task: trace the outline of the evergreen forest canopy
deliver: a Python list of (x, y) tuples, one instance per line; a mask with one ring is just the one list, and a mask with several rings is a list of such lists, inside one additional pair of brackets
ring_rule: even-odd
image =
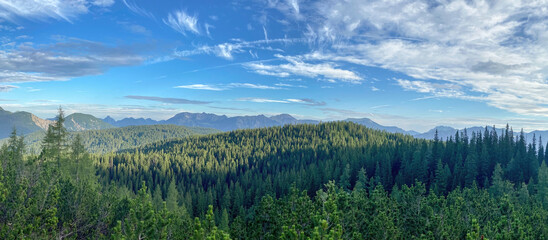
[(42, 141), (40, 155), (25, 154), (24, 139), (13, 132), (9, 140), (0, 150), (0, 239), (333, 239), (548, 239), (548, 150), (540, 141), (526, 144), (523, 132), (515, 135), (508, 126), (499, 137), (497, 131), (457, 135), (445, 141), (416, 139), (410, 136), (377, 131), (350, 122), (334, 122), (311, 125), (306, 124), (237, 131), (158, 142), (131, 151), (89, 155), (84, 146), (82, 136), (77, 135), (68, 142), (67, 133), (63, 126), (64, 117), (61, 110), (57, 122), (51, 125)]
[[(190, 127), (171, 125), (144, 125), (142, 126), (131, 126), (119, 128), (113, 128), (97, 130), (91, 130), (76, 132), (68, 132), (67, 141), (73, 141), (76, 135), (80, 135), (84, 146), (91, 153), (105, 153), (131, 149), (146, 145), (151, 143), (168, 139), (179, 139), (194, 135), (203, 135), (221, 132), (215, 129), (198, 127)], [(24, 136), (24, 142), (27, 149), (27, 153), (34, 154), (39, 154), (42, 150), (42, 140), (46, 133), (43, 131), (38, 131)], [(0, 144), (7, 143), (10, 139), (1, 139)]]

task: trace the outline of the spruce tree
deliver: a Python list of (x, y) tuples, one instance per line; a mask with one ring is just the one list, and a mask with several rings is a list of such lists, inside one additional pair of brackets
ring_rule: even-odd
[(367, 174), (366, 169), (362, 167), (358, 173), (358, 179), (355, 185), (353, 190), (356, 191), (364, 191), (368, 187), (369, 183), (367, 176)]
[(166, 204), (167, 209), (170, 211), (175, 211), (179, 208), (178, 197), (179, 194), (175, 184), (175, 180), (174, 182), (173, 178), (170, 182), (167, 193)]
[(65, 117), (61, 106), (58, 111), (55, 122), (48, 127), (45, 138), (42, 142), (42, 154), (41, 154), (45, 161), (53, 161), (57, 163), (57, 170), (61, 169), (62, 159), (63, 158), (67, 148), (66, 140), (68, 132), (64, 126)]

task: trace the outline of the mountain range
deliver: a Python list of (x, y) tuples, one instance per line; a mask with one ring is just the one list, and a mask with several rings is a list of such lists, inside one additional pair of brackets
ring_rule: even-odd
[[(212, 128), (222, 131), (230, 131), (239, 129), (258, 128), (287, 125), (285, 124), (316, 124), (320, 122), (316, 120), (299, 120), (288, 114), (282, 114), (268, 117), (264, 115), (248, 116), (239, 116), (229, 117), (225, 115), (219, 115), (208, 113), (196, 113), (182, 112), (166, 120), (155, 120), (148, 118), (125, 118), (120, 120), (116, 120), (109, 116), (100, 119), (88, 114), (78, 113), (74, 113), (66, 116), (65, 127), (70, 131), (76, 131), (95, 130), (133, 126), (152, 125), (174, 125), (192, 127)], [(18, 133), (24, 135), (38, 131), (45, 130), (54, 121), (50, 119), (42, 119), (31, 113), (25, 112), (10, 112), (0, 108), (0, 139), (8, 137), (14, 127), (17, 129)], [(368, 118), (350, 118), (343, 120), (363, 125), (367, 127), (388, 132), (405, 134), (424, 139), (433, 139), (437, 130), (438, 138), (444, 140), (454, 135), (458, 131), (464, 134), (464, 129), (458, 129), (447, 126), (438, 126), (426, 132), (422, 133), (414, 131), (408, 131), (395, 126), (384, 126), (375, 122)], [(548, 131), (543, 131), (537, 130), (525, 134), (527, 141), (531, 142), (534, 136), (538, 142), (540, 138), (548, 140)], [(470, 127), (465, 130), (470, 137), (473, 132), (483, 134), (485, 127)], [(501, 134), (503, 130), (502, 128), (497, 128), (497, 134)], [(494, 127), (487, 127), (489, 131)], [(519, 132), (513, 134), (517, 136)]]
[[(17, 130), (18, 134), (26, 135), (34, 132), (46, 130), (50, 124), (54, 123), (54, 121), (49, 119), (42, 119), (31, 113), (22, 111), (14, 112), (10, 112), (5, 110), (0, 107), (0, 139), (3, 138), (8, 137), (15, 127)], [(100, 119), (88, 114), (75, 113), (70, 115), (66, 116), (65, 127), (70, 131), (97, 130), (102, 129), (115, 128), (112, 125), (107, 123)]]
[(150, 125), (169, 124), (182, 126), (214, 128), (223, 131), (230, 131), (240, 129), (256, 128), (278, 126), (287, 124), (306, 123), (317, 124), (319, 121), (312, 120), (298, 120), (288, 114), (282, 114), (270, 117), (264, 115), (250, 116), (242, 116), (228, 117), (224, 115), (219, 115), (207, 113), (194, 113), (182, 112), (166, 120), (157, 121), (149, 118), (125, 118), (117, 121), (109, 116), (103, 119), (103, 121), (117, 127), (122, 127), (138, 125)]

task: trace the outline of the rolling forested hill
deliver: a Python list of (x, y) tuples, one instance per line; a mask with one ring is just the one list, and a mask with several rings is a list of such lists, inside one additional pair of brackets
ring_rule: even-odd
[(96, 130), (113, 128), (115, 127), (107, 123), (100, 119), (88, 114), (75, 113), (67, 116), (65, 122), (65, 128), (70, 131), (75, 131)]
[[(145, 126), (132, 126), (120, 128), (113, 128), (98, 130), (92, 130), (77, 132), (69, 132), (68, 141), (72, 141), (75, 135), (81, 135), (83, 144), (90, 153), (104, 153), (136, 148), (151, 143), (171, 139), (179, 139), (194, 135), (201, 135), (221, 132), (217, 130), (197, 127), (189, 127), (170, 125), (149, 125)], [(38, 131), (33, 133), (26, 135), (24, 139), (29, 153), (37, 154), (41, 152), (42, 142), (45, 135), (45, 131)], [(8, 139), (1, 139), (0, 144), (8, 141)]]
[[(31, 113), (22, 111), (14, 112), (10, 112), (5, 110), (0, 107), (0, 139), (7, 138), (14, 128), (21, 134), (25, 135), (47, 130), (48, 126), (54, 123), (52, 120), (42, 119)], [(113, 128), (115, 127), (93, 116), (88, 114), (74, 113), (66, 117), (65, 128), (70, 131), (98, 130), (103, 129)]]
[(7, 239), (17, 236), (32, 238), (68, 238), (156, 239), (459, 239), (546, 239), (548, 235), (548, 178), (547, 155), (543, 145), (527, 144), (523, 133), (515, 135), (510, 129), (497, 133), (462, 135), (458, 133), (447, 141), (416, 139), (408, 135), (387, 133), (348, 122), (332, 122), (312, 125), (305, 124), (237, 131), (156, 142), (134, 150), (89, 156), (83, 150), (82, 139), (76, 137), (69, 148), (60, 147), (62, 128), (58, 125), (44, 139), (44, 148), (40, 156), (24, 156), (21, 139), (13, 136), (0, 153), (4, 173), (0, 179), (0, 237)]
[[(252, 239), (259, 238), (265, 231), (273, 236), (280, 237), (284, 226), (292, 228), (291, 222), (276, 219), (292, 218), (291, 212), (279, 213), (292, 208), (287, 201), (298, 201), (292, 198), (316, 199), (327, 184), (332, 194), (342, 194), (338, 208), (345, 209), (338, 217), (345, 237), (358, 236), (378, 239), (389, 231), (388, 239), (410, 236), (430, 236), (436, 239), (449, 236), (464, 239), (475, 224), (480, 224), (490, 236), (518, 236), (511, 231), (521, 231), (520, 227), (499, 229), (503, 217), (520, 219), (525, 226), (534, 220), (515, 216), (506, 216), (507, 212), (498, 200), (510, 201), (513, 207), (530, 210), (534, 192), (543, 195), (548, 182), (544, 147), (526, 144), (522, 133), (516, 142), (509, 128), (500, 137), (494, 131), (486, 135), (456, 136), (448, 141), (415, 139), (407, 135), (386, 133), (347, 122), (334, 122), (317, 125), (295, 125), (233, 132), (151, 144), (133, 153), (104, 155), (98, 159), (100, 181), (105, 185), (114, 184), (135, 192), (144, 187), (149, 188), (154, 199), (160, 201), (169, 195), (170, 185), (176, 185), (179, 203), (193, 216), (203, 216), (209, 205), (213, 206), (220, 222), (224, 219), (236, 224), (229, 230)], [(295, 225), (297, 233), (313, 235), (313, 227), (308, 228)], [(390, 222), (394, 226), (375, 226), (375, 221)], [(367, 201), (386, 201), (381, 209), (374, 203)], [(328, 200), (318, 199), (310, 207)], [(495, 216), (483, 214), (495, 210)], [(276, 198), (286, 199), (277, 203), (273, 202)], [(519, 202), (526, 194), (528, 201)], [(344, 215), (353, 212), (365, 215)], [(543, 207), (539, 213), (547, 214)], [(439, 222), (441, 218), (447, 218), (446, 222)], [(405, 209), (413, 209), (418, 212), (409, 212)], [(514, 185), (519, 191), (514, 194)], [(358, 194), (362, 191), (367, 193), (362, 196)], [(356, 222), (364, 221), (360, 227)], [(359, 195), (345, 195), (352, 192)], [(270, 216), (263, 216), (267, 210)]]

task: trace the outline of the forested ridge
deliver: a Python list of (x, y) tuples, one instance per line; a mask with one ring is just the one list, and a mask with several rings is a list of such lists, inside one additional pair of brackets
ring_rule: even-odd
[(72, 239), (98, 238), (105, 239), (420, 239), (548, 239), (548, 154), (541, 140), (526, 145), (523, 133), (514, 134), (508, 126), (499, 137), (496, 131), (456, 135), (447, 141), (415, 139), (406, 135), (385, 133), (348, 122), (334, 122), (311, 125), (306, 124), (238, 131), (159, 142), (125, 152), (90, 155), (84, 149), (81, 137), (76, 137), (68, 144), (61, 120), (51, 126), (42, 142), (42, 150), (39, 156), (25, 155), (23, 139), (14, 134), (1, 150), (2, 170), (0, 181), (0, 239), (39, 239), (43, 238)]
[[(95, 130), (78, 131), (68, 132), (67, 141), (71, 142), (76, 135), (81, 135), (83, 146), (91, 153), (105, 153), (133, 149), (151, 143), (163, 140), (179, 139), (194, 135), (202, 135), (221, 132), (219, 130), (197, 127), (190, 127), (171, 125), (147, 125), (143, 126), (130, 126), (119, 128), (114, 128)], [(45, 131), (37, 131), (25, 136), (24, 141), (27, 149), (27, 153), (38, 154), (42, 151), (42, 140), (46, 134)], [(1, 139), (0, 144), (6, 143), (9, 139)]]

